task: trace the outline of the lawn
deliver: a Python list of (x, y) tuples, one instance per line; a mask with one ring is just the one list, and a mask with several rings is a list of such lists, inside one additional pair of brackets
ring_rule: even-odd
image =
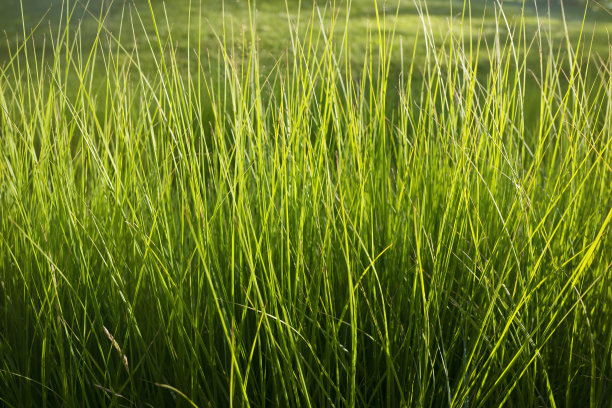
[(7, 0), (0, 5), (0, 26), (7, 34), (0, 48), (0, 406), (338, 407), (609, 407), (612, 400), (612, 48), (608, 37), (612, 16), (606, 4), (493, 2), (323, 1), (92, 1)]

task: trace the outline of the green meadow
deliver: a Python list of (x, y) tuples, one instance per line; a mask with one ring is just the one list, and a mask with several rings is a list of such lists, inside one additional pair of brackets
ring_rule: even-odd
[(0, 305), (0, 406), (17, 407), (548, 407), (609, 408), (612, 403), (612, 41), (612, 5), (605, 1), (247, 0), (4, 0), (0, 5)]

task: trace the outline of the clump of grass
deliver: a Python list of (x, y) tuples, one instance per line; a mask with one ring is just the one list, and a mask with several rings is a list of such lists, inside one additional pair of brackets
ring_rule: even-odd
[[(535, 34), (526, 31), (523, 18), (509, 19), (499, 4), (494, 10), (497, 26), (494, 38), (479, 36), (479, 21), (466, 2), (444, 38), (433, 34), (426, 3), (419, 4), (421, 23), (416, 39), (396, 45), (394, 18), (378, 3), (363, 61), (355, 62), (349, 45), (350, 1), (318, 6), (288, 23), (290, 47), (272, 68), (261, 69), (255, 15), (243, 35), (245, 47), (235, 47), (231, 31), (220, 31), (218, 57), (209, 59), (198, 41), (207, 29), (196, 11), (186, 23), (199, 25), (198, 36), (187, 38), (187, 66), (182, 66), (164, 16), (125, 7), (121, 28), (110, 32), (104, 23), (107, 14), (92, 12), (100, 24), (94, 43), (85, 44), (70, 15), (80, 4), (64, 4), (61, 29), (51, 34), (44, 52), (31, 50), (28, 32), (0, 71), (0, 365), (0, 401), (7, 406), (183, 405), (188, 406), (605, 406), (611, 397), (612, 333), (611, 325), (612, 85), (610, 56), (591, 53), (591, 39), (581, 34), (556, 44), (544, 18)], [(137, 30), (148, 30), (147, 47), (137, 46)], [(144, 58), (154, 62), (154, 70), (143, 69)]]

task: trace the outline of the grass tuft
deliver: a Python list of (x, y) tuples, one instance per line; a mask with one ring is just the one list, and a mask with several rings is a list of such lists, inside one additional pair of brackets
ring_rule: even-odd
[[(49, 33), (42, 23), (29, 33), (25, 27), (18, 42), (8, 41), (0, 72), (0, 399), (5, 406), (294, 406), (605, 407), (612, 399), (612, 146), (612, 47), (589, 27), (586, 13), (579, 22), (566, 17), (563, 3), (557, 19), (536, 2), (536, 21), (497, 2), (486, 4), (486, 18), (469, 2), (454, 4), (442, 33), (436, 26), (441, 20), (428, 2), (415, 1), (414, 36), (405, 36), (400, 22), (406, 12), (401, 3), (370, 2), (371, 24), (357, 36), (351, 29), (353, 14), (363, 11), (363, 3), (347, 1), (300, 3), (285, 1), (287, 48), (272, 56), (260, 32), (257, 3), (247, 2), (243, 27), (222, 10), (218, 22), (206, 22), (205, 4), (193, 1), (182, 20), (150, 0), (143, 7), (111, 1), (100, 7), (64, 0)], [(176, 42), (173, 24), (198, 28)]]

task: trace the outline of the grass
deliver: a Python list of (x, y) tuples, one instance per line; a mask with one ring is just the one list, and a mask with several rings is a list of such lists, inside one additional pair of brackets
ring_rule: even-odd
[[(446, 36), (436, 33), (426, 3), (414, 3), (420, 13), (413, 37), (400, 38), (395, 8), (373, 3), (374, 23), (362, 34), (364, 46), (355, 48), (350, 1), (307, 6), (284, 23), (289, 47), (270, 64), (262, 64), (264, 52), (252, 13), (244, 31), (233, 31), (231, 23), (214, 32), (202, 22), (200, 3), (193, 2), (186, 27), (198, 27), (181, 41), (185, 54), (174, 44), (171, 18), (151, 7), (124, 10), (111, 30), (98, 9), (93, 42), (84, 41), (84, 28), (68, 16), (83, 5), (66, 1), (51, 35), (23, 31), (21, 41), (7, 45), (8, 58), (0, 70), (0, 399), (7, 406), (294, 406), (607, 407), (612, 399), (612, 241), (609, 234), (612, 217), (612, 89), (610, 45), (589, 34), (585, 24), (539, 18), (510, 17), (499, 4), (492, 8), (493, 32), (481, 36), (480, 14), (470, 15), (470, 2), (455, 8)], [(204, 50), (203, 38), (217, 39), (216, 56)]]

